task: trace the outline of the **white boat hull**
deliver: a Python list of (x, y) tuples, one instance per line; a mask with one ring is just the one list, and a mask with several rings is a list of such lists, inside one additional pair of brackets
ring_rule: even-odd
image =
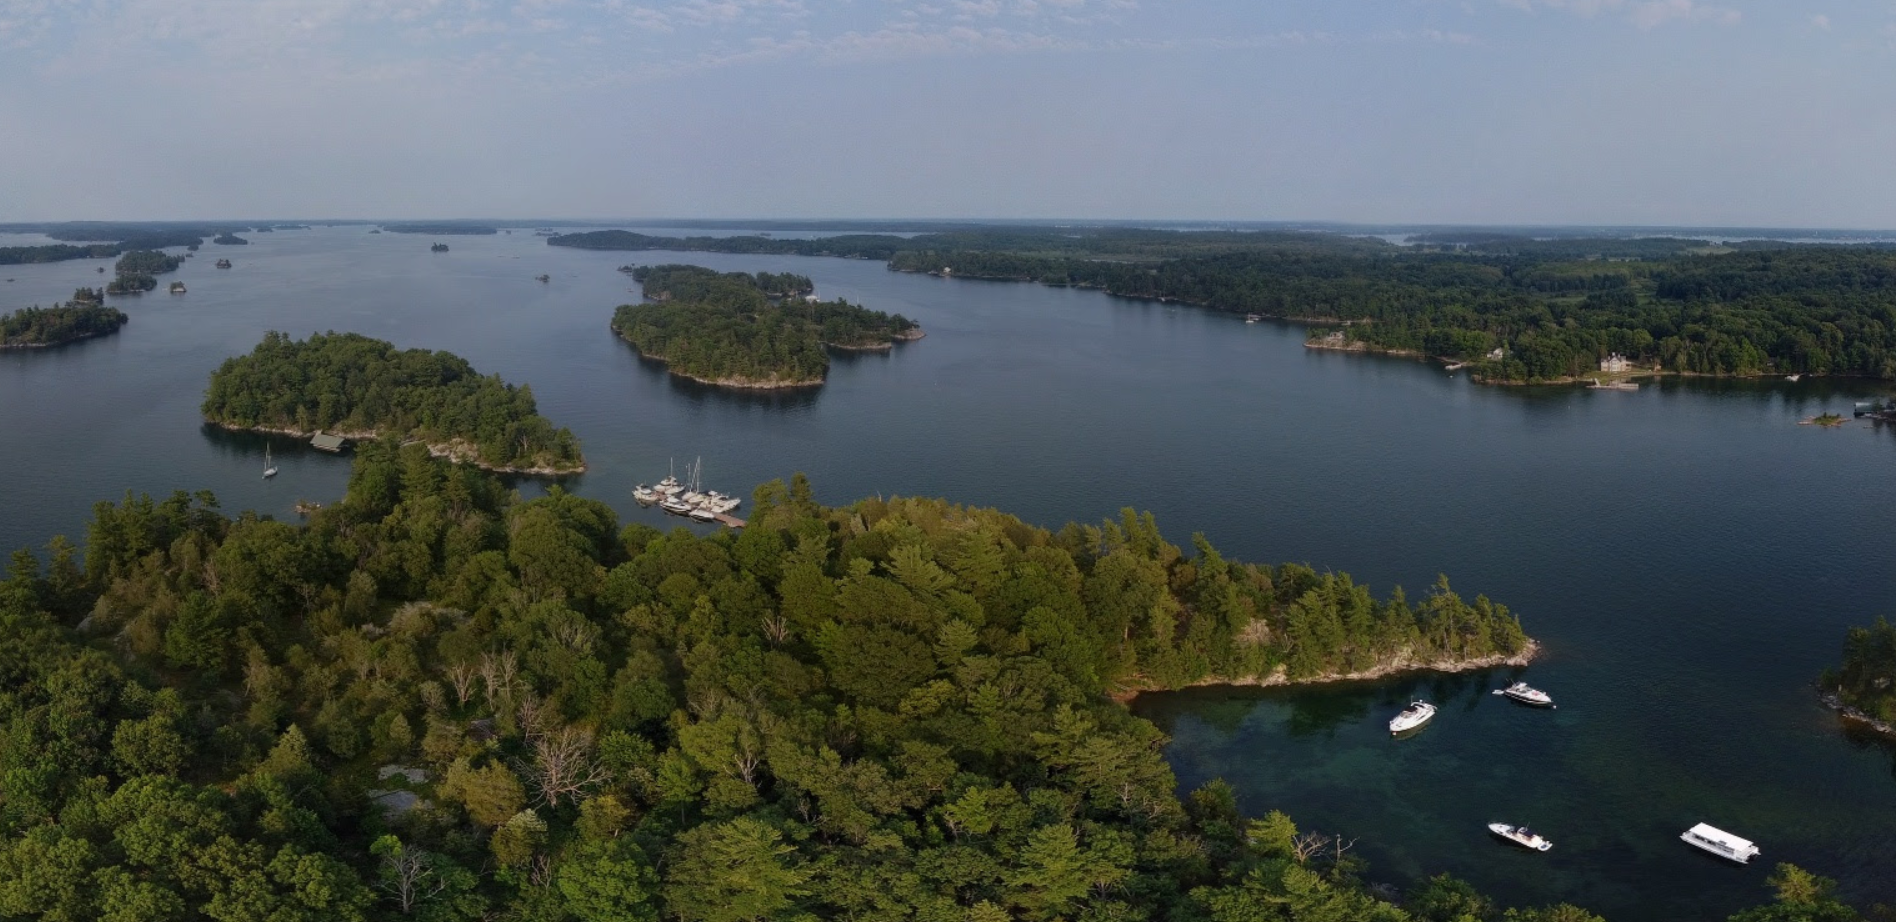
[(1487, 828), (1496, 836), (1519, 846), (1541, 852), (1549, 851), (1553, 846), (1551, 842), (1538, 834), (1521, 827), (1500, 823), (1490, 823)]

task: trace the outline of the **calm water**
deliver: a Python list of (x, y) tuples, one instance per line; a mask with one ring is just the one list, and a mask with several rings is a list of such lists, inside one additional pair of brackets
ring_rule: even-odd
[[(1896, 611), (1896, 434), (1855, 424), (1827, 432), (1794, 421), (1889, 389), (1866, 383), (1671, 383), (1633, 393), (1479, 388), (1421, 363), (1305, 351), (1301, 329), (1081, 292), (890, 273), (879, 262), (703, 254), (593, 253), (548, 247), (530, 234), (448, 238), (452, 252), (429, 254), (430, 239), (351, 227), (250, 235), (251, 247), (207, 246), (176, 275), (190, 293), (115, 299), (134, 319), (118, 336), (60, 349), (0, 355), (0, 549), (81, 533), (92, 502), (132, 491), (215, 490), (229, 510), (252, 508), (288, 519), (297, 498), (333, 499), (346, 481), (348, 460), (273, 442), (281, 476), (261, 482), (263, 440), (204, 430), (196, 411), (208, 373), (225, 357), (250, 350), (265, 331), (347, 330), (464, 355), (481, 370), (531, 384), (544, 413), (581, 436), (592, 470), (568, 486), (661, 528), (678, 522), (630, 503), (630, 486), (702, 455), (707, 485), (734, 492), (805, 470), (826, 502), (877, 494), (941, 495), (1053, 526), (1150, 508), (1175, 541), (1201, 530), (1229, 556), (1345, 569), (1383, 593), (1398, 582), (1417, 595), (1440, 573), (1513, 606), (1550, 651), (1528, 674), (1561, 702), (1557, 712), (1529, 712), (1486, 694), (1502, 674), (1288, 694), (1197, 692), (1143, 698), (1137, 706), (1176, 737), (1170, 754), (1186, 787), (1220, 775), (1236, 785), (1249, 812), (1283, 808), (1304, 826), (1355, 837), (1376, 878), (1400, 884), (1447, 869), (1515, 903), (1575, 900), (1621, 921), (1714, 918), (1763, 897), (1770, 863), (1786, 859), (1841, 879), (1850, 898), (1896, 901), (1896, 779), (1888, 746), (1846, 736), (1813, 699), (1808, 682), (1837, 656), (1843, 627)], [(810, 275), (822, 293), (919, 318), (930, 335), (889, 355), (839, 356), (820, 392), (762, 398), (728, 395), (674, 381), (607, 332), (612, 307), (635, 297), (617, 265), (669, 261)], [(0, 267), (0, 310), (49, 303), (102, 278), (92, 262)], [(1759, 840), (1766, 857), (1758, 867), (1725, 867), (1675, 839), (1698, 820)], [(1384, 722), (1413, 693), (1445, 705), (1417, 738), (1390, 742)], [(1481, 828), (1495, 819), (1531, 823), (1558, 844), (1544, 856), (1499, 846)]]

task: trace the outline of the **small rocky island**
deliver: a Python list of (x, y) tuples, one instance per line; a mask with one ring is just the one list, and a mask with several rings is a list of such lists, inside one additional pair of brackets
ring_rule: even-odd
[(451, 248), (446, 244), (436, 242), (431, 247), (431, 252), (438, 253), (448, 252)]
[(666, 363), (672, 374), (715, 386), (745, 389), (778, 389), (820, 385), (826, 378), (829, 361), (825, 347), (849, 350), (889, 350), (897, 343), (922, 338), (920, 325), (898, 314), (874, 311), (843, 301), (816, 300), (813, 283), (807, 277), (785, 273), (723, 273), (692, 265), (664, 265), (630, 268), (631, 277), (640, 282), (648, 303), (619, 306), (610, 327), (646, 358)]
[(128, 320), (127, 315), (116, 309), (101, 305), (104, 295), (101, 290), (80, 288), (69, 302), (48, 308), (30, 307), (0, 316), (0, 349), (21, 349), (50, 347), (117, 332)]
[(477, 372), (463, 359), (450, 353), (420, 349), (398, 350), (392, 344), (353, 333), (318, 334), (303, 342), (271, 331), (251, 354), (229, 359), (211, 376), (202, 411), (207, 422), (229, 429), (307, 436), (323, 431), (355, 440), (382, 438), (426, 443), (434, 455), (496, 471), (557, 476), (585, 470), (578, 440), (568, 429), (558, 428), (539, 414), (530, 387), (511, 385)]

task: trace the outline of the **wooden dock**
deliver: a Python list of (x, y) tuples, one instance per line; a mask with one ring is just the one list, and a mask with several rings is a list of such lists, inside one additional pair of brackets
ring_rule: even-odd
[(743, 528), (746, 524), (745, 520), (723, 513), (716, 513), (715, 520), (721, 524), (733, 528)]

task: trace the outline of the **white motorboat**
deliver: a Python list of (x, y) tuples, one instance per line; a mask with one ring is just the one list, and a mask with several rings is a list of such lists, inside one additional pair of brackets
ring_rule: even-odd
[(738, 508), (741, 503), (739, 498), (723, 494), (717, 491), (706, 491), (703, 505), (716, 513), (728, 513)]
[(1742, 864), (1761, 854), (1761, 850), (1753, 842), (1700, 822), (1680, 835), (1682, 840), (1713, 855)]
[(1525, 827), (1500, 823), (1490, 823), (1487, 828), (1496, 836), (1530, 849), (1544, 852), (1552, 849), (1552, 842)]
[(265, 468), (262, 474), (262, 479), (268, 479), (274, 477), (278, 472), (278, 468), (273, 462), (270, 448), (266, 444), (266, 449)]
[(645, 484), (637, 484), (633, 491), (633, 497), (639, 504), (648, 506), (657, 502), (660, 496), (659, 492), (652, 487)]
[(717, 514), (708, 508), (700, 506), (696, 508), (691, 509), (688, 514), (690, 518), (703, 522), (713, 522), (717, 521)]
[(658, 503), (660, 508), (666, 512), (677, 515), (689, 515), (693, 508), (676, 497), (669, 496)]
[(1436, 707), (1432, 704), (1424, 701), (1416, 700), (1388, 722), (1392, 735), (1417, 728), (1430, 721), (1436, 713)]
[(669, 497), (683, 489), (683, 485), (673, 476), (669, 475), (652, 486), (655, 492)]
[(1494, 690), (1493, 694), (1505, 696), (1515, 701), (1532, 706), (1551, 708), (1555, 707), (1551, 697), (1544, 692), (1534, 688), (1523, 682), (1516, 681), (1506, 688)]

